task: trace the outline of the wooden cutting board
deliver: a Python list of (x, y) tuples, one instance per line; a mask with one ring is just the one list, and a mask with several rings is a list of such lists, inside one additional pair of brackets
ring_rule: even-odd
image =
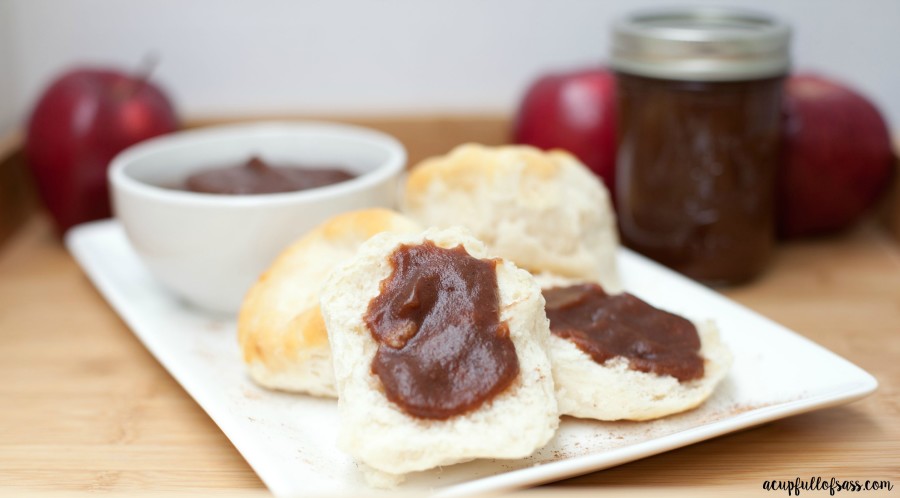
[[(10, 236), (0, 248), (0, 404), (0, 496), (21, 496), (25, 491), (132, 494), (140, 492), (242, 496), (262, 495), (262, 483), (217, 427), (143, 347), (91, 285), (57, 239), (27, 188), (25, 169), (10, 173), (7, 159), (0, 172), (22, 201), (0, 200)], [(680, 497), (686, 486), (725, 485), (713, 493), (761, 493), (763, 480), (821, 477), (845, 479), (889, 479), (900, 484), (900, 246), (873, 220), (836, 237), (781, 245), (767, 274), (752, 284), (723, 291), (729, 297), (797, 331), (872, 373), (882, 383), (875, 395), (850, 405), (802, 415), (560, 483), (548, 493), (594, 495), (605, 493), (641, 495), (648, 492)], [(503, 119), (474, 117), (352, 120), (394, 134), (407, 145), (413, 162), (468, 140), (502, 144), (506, 139), (506, 123)], [(15, 205), (20, 215), (5, 217)]]

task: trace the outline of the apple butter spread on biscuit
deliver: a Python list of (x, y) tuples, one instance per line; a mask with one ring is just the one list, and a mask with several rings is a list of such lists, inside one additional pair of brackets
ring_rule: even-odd
[(701, 343), (696, 327), (687, 319), (656, 308), (628, 293), (609, 295), (598, 284), (581, 284), (565, 287), (558, 287), (542, 290), (546, 303), (546, 311), (552, 334), (570, 340), (597, 363), (601, 365), (613, 357), (625, 357), (631, 369), (663, 376), (668, 375), (682, 382), (698, 379), (704, 377), (704, 360), (699, 354)]
[(497, 261), (474, 258), (461, 245), (451, 249), (442, 248), (427, 240), (419, 245), (400, 245), (390, 256), (391, 274), (380, 283), (380, 293), (369, 302), (363, 321), (379, 346), (372, 363), (372, 371), (382, 382), (386, 397), (408, 414), (420, 418), (443, 420), (478, 408), (508, 387), (520, 372), (518, 358), (506, 323), (500, 321), (500, 300), (496, 269)]
[(232, 195), (262, 194), (291, 192), (321, 187), (353, 179), (354, 175), (340, 168), (326, 167), (284, 166), (273, 166), (257, 157), (253, 157), (244, 164), (206, 170), (191, 175), (186, 182), (186, 189), (193, 192)]

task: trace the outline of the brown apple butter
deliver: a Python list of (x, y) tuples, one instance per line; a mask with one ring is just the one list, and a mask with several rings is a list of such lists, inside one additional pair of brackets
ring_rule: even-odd
[(363, 321), (379, 345), (372, 364), (372, 371), (381, 381), (387, 398), (411, 416), (430, 419), (446, 419), (478, 408), (508, 387), (519, 373), (518, 357), (506, 323), (500, 321), (500, 300), (494, 260), (484, 260), (473, 257), (461, 245), (451, 249), (440, 248), (430, 241), (415, 245), (402, 245), (390, 255), (391, 274), (381, 282), (380, 294), (370, 301)]
[(712, 284), (731, 284), (748, 280), (763, 270), (774, 248), (775, 177), (780, 151), (780, 110), (782, 78), (735, 82), (705, 82), (666, 80), (618, 74), (619, 129), (619, 220), (624, 244), (693, 278)]
[(762, 272), (774, 247), (775, 182), (780, 153), (782, 81), (789, 68), (789, 26), (771, 16), (732, 8), (703, 7), (650, 10), (627, 16), (615, 26), (612, 63), (617, 75), (617, 214), (624, 244), (693, 278), (712, 284), (734, 284), (750, 279)]
[(615, 357), (627, 358), (631, 369), (663, 376), (668, 374), (682, 382), (700, 378), (704, 376), (704, 364), (699, 352), (701, 344), (696, 328), (689, 320), (656, 308), (628, 293), (609, 295), (597, 284), (581, 284), (573, 286), (545, 289), (546, 311), (550, 323), (551, 333), (571, 341), (600, 365)]
[(342, 169), (330, 167), (273, 166), (257, 157), (253, 157), (244, 164), (206, 170), (191, 175), (186, 182), (186, 190), (203, 193), (237, 195), (279, 193), (311, 189), (341, 182), (354, 178), (354, 175)]

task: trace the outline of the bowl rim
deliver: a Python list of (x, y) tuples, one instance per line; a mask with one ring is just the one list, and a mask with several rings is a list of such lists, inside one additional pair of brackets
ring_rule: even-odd
[[(408, 156), (404, 147), (395, 137), (368, 127), (323, 121), (279, 120), (205, 126), (200, 128), (177, 131), (142, 141), (125, 149), (112, 159), (107, 176), (112, 191), (120, 190), (161, 202), (177, 203), (187, 206), (209, 206), (220, 207), (284, 205), (328, 199), (358, 192), (377, 185), (403, 171)], [(227, 195), (194, 192), (164, 187), (144, 182), (134, 178), (125, 172), (128, 166), (136, 161), (171, 148), (194, 142), (215, 141), (248, 134), (262, 134), (294, 133), (310, 135), (324, 135), (365, 142), (388, 151), (388, 158), (373, 170), (346, 181), (311, 189), (279, 193)]]

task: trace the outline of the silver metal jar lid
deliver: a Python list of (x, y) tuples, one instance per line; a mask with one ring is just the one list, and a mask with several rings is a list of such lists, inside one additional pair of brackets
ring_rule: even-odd
[(704, 7), (700, 8), (659, 9), (634, 13), (618, 21), (614, 26), (611, 65), (615, 70), (636, 75), (668, 79), (710, 81), (728, 81), (763, 78), (786, 74), (790, 65), (789, 45), (790, 29), (788, 25), (773, 17), (764, 14), (728, 8)]

